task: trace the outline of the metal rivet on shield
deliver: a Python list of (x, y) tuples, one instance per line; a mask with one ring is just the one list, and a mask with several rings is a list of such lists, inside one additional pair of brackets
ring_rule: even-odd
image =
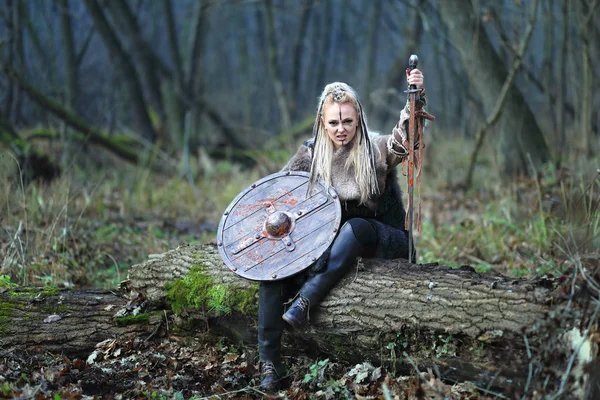
[(256, 188), (256, 184), (254, 182), (251, 186), (252, 188)]
[(273, 274), (272, 277), (274, 279), (278, 276), (275, 274)]
[(222, 242), (218, 242), (218, 246), (222, 246), (224, 244)]
[(255, 239), (260, 239), (261, 235), (257, 233), (255, 236)]
[(287, 246), (291, 246), (292, 244), (291, 240), (290, 242), (287, 242), (286, 244)]
[(297, 215), (301, 216), (303, 214), (302, 210), (298, 210), (300, 211), (297, 211)]
[(287, 171), (286, 174), (287, 175), (289, 176), (290, 175), (290, 171)]
[(338, 231), (337, 228), (334, 228), (333, 231), (335, 233)]
[(312, 257), (311, 260), (313, 262), (317, 261), (316, 260), (316, 257)]
[(337, 199), (337, 195), (334, 194), (332, 197), (334, 198), (332, 199)]
[(237, 269), (238, 268), (234, 267), (233, 266), (232, 271), (236, 272), (234, 271), (237, 271)]
[(229, 211), (225, 211), (224, 214), (226, 217), (229, 213)]

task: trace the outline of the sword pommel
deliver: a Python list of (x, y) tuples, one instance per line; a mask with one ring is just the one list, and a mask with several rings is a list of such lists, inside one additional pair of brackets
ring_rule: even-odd
[[(418, 67), (418, 57), (416, 54), (412, 54), (409, 59), (409, 63), (408, 70), (409, 72)], [(416, 89), (416, 86), (414, 85), (410, 85), (409, 89)]]
[(416, 68), (417, 68), (418, 62), (418, 56), (414, 54), (412, 54), (409, 59), (409, 69), (412, 70)]

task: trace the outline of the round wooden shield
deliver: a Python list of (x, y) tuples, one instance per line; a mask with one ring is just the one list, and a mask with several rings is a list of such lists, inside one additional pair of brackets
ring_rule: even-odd
[(341, 207), (338, 197), (333, 188), (327, 188), (320, 183), (308, 194), (309, 173), (294, 171), (276, 173), (262, 178), (240, 193), (229, 205), (221, 218), (217, 233), (217, 243), (219, 252), (227, 267), (237, 274), (250, 280), (263, 281), (279, 280), (293, 275), (307, 268), (321, 256), (334, 240), (341, 221)]

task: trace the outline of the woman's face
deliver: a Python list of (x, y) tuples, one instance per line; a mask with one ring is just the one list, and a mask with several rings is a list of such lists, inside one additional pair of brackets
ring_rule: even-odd
[(333, 103), (324, 105), (321, 120), (325, 127), (329, 137), (333, 143), (336, 150), (351, 142), (354, 137), (355, 137), (358, 125), (358, 116), (356, 111), (350, 103), (340, 103)]

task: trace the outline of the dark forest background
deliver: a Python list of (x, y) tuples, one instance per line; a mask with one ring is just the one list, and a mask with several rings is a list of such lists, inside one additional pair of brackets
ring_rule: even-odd
[[(536, 167), (549, 160), (560, 164), (571, 149), (587, 156), (595, 155), (598, 139), (598, 46), (600, 35), (596, 1), (586, 0), (490, 1), (376, 0), (200, 1), (4, 0), (0, 5), (0, 48), (4, 73), (0, 78), (3, 142), (19, 150), (38, 137), (51, 137), (62, 143), (58, 161), (64, 164), (84, 150), (79, 146), (85, 139), (130, 161), (139, 162), (140, 150), (152, 148), (178, 158), (201, 150), (210, 156), (223, 157), (229, 148), (241, 158), (275, 140), (287, 144), (307, 135), (318, 95), (325, 84), (336, 80), (347, 81), (360, 92), (373, 129), (389, 132), (405, 99), (405, 70), (410, 53), (419, 54), (430, 100), (429, 111), (437, 117), (430, 136), (473, 138), (501, 102), (497, 127), (490, 139), (508, 161), (504, 165), (507, 173), (527, 172), (530, 157)], [(14, 131), (30, 130), (17, 141)], [(509, 86), (503, 102), (502, 85), (508, 81)]]

